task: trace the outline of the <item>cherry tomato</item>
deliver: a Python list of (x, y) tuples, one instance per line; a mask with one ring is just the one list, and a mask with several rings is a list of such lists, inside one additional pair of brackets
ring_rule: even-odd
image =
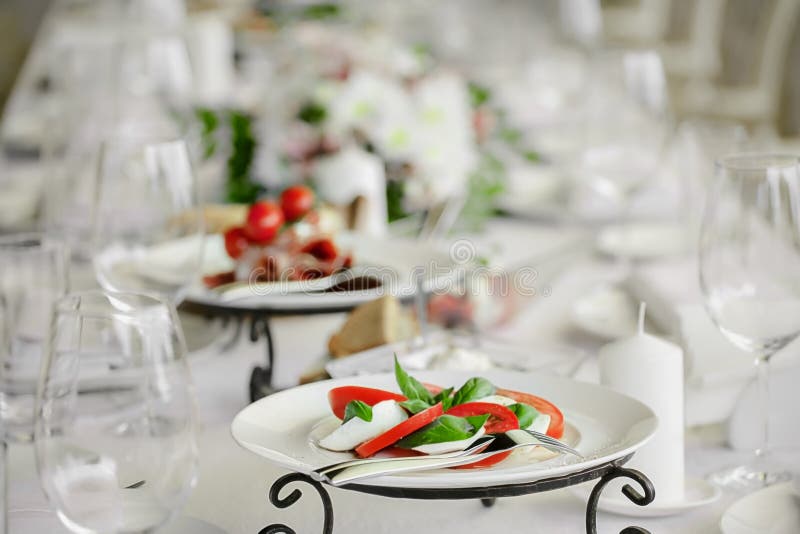
[(340, 419), (344, 418), (345, 409), (348, 403), (353, 400), (358, 400), (368, 405), (373, 406), (381, 401), (390, 400), (401, 402), (408, 399), (403, 395), (375, 388), (356, 386), (342, 386), (331, 389), (328, 394), (329, 405), (334, 414)]
[(271, 201), (260, 201), (253, 204), (248, 211), (246, 222), (244, 229), (245, 234), (250, 241), (259, 244), (268, 244), (275, 238), (284, 222), (284, 216), (282, 211), (278, 205)]
[(203, 281), (206, 286), (210, 289), (226, 284), (235, 282), (235, 271), (230, 271), (228, 272), (223, 272), (203, 277)]
[(515, 414), (511, 410), (504, 406), (497, 404), (485, 402), (468, 402), (450, 408), (446, 413), (450, 415), (461, 417), (475, 416), (489, 414), (490, 416), (483, 428), (487, 434), (500, 433), (519, 428), (518, 420)]
[[(515, 414), (510, 410), (504, 406), (497, 404), (481, 402), (470, 402), (455, 406), (448, 410), (446, 414), (462, 417), (489, 414), (490, 416), (484, 426), (486, 434), (500, 433), (519, 428), (518, 420)], [(496, 464), (507, 458), (512, 453), (510, 452), (496, 454), (485, 459), (458, 467), (467, 469), (488, 467)]]
[(314, 202), (314, 192), (309, 188), (302, 185), (290, 186), (282, 192), (280, 199), (280, 203), (285, 219), (289, 221), (293, 221), (301, 218), (312, 209)]
[(225, 248), (229, 256), (234, 259), (239, 259), (249, 246), (249, 242), (243, 227), (234, 227), (227, 230), (224, 234), (224, 238)]
[(414, 415), (383, 433), (367, 441), (356, 447), (355, 451), (358, 456), (363, 458), (371, 456), (383, 449), (387, 448), (401, 439), (432, 422), (443, 413), (442, 405), (439, 403)]
[(550, 423), (546, 433), (553, 438), (559, 439), (563, 436), (564, 430), (564, 417), (561, 411), (552, 403), (540, 397), (529, 394), (511, 390), (497, 388), (496, 394), (514, 399), (515, 401), (533, 406), (539, 412), (550, 416)]
[(309, 254), (321, 261), (333, 261), (338, 255), (338, 249), (331, 239), (327, 238), (323, 238), (310, 241), (301, 248), (301, 252)]

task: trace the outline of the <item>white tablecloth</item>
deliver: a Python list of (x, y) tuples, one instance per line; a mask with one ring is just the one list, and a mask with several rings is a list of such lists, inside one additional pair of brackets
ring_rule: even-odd
[[(300, 502), (286, 510), (276, 510), (266, 497), (271, 483), (286, 472), (237, 446), (228, 432), (231, 419), (248, 403), (247, 384), (252, 367), (264, 361), (263, 341), (252, 345), (244, 336), (232, 350), (218, 353), (228, 333), (224, 333), (213, 346), (192, 353), (190, 361), (197, 392), (201, 422), (199, 482), (183, 513), (207, 521), (231, 533), (254, 534), (269, 523), (284, 522), (301, 534), (321, 532), (322, 505), (313, 490), (306, 491)], [(567, 490), (501, 500), (489, 510), (476, 501), (446, 501), (432, 502), (390, 499), (330, 489), (335, 511), (335, 533), (398, 533), (412, 531), (419, 534), (449, 532), (458, 527), (466, 533), (488, 531), (502, 524), (509, 532), (574, 533), (583, 531), (585, 504)], [(502, 334), (530, 341), (567, 343), (593, 352), (600, 343), (570, 327), (569, 307), (574, 298), (596, 281), (618, 278), (617, 267), (589, 260), (574, 266), (557, 278), (541, 281), (550, 286), (549, 296), (535, 299)], [(279, 384), (289, 385), (299, 372), (323, 353), (327, 336), (344, 317), (340, 315), (305, 318), (280, 318), (273, 323), (277, 352), (276, 377)], [(706, 533), (719, 531), (719, 517), (733, 497), (727, 496), (718, 503), (682, 516), (657, 519), (633, 519), (601, 513), (599, 519), (600, 532), (618, 532), (627, 525), (641, 525), (655, 533)], [(740, 456), (721, 447), (724, 438), (722, 428), (708, 427), (688, 433), (687, 462), (689, 473), (698, 476), (735, 461)], [(36, 479), (31, 447), (15, 444), (11, 449), (11, 507), (44, 505), (44, 500)], [(552, 250), (561, 233), (557, 230), (503, 222), (493, 224), (490, 235), (516, 240), (527, 234), (531, 249)], [(578, 374), (581, 379), (596, 380), (596, 363), (590, 358)], [(188, 337), (197, 339), (204, 325), (195, 321), (186, 325)], [(84, 276), (77, 286), (92, 283)]]

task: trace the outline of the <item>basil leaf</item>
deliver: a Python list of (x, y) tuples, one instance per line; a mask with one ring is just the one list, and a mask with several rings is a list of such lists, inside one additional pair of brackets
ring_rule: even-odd
[(398, 404), (412, 414), (416, 414), (429, 408), (431, 406), (427, 403), (419, 399), (406, 400)]
[(420, 399), (430, 405), (435, 404), (432, 394), (417, 380), (406, 373), (400, 365), (396, 355), (395, 356), (395, 376), (399, 387), (403, 394), (410, 400)]
[(356, 400), (352, 400), (346, 405), (344, 417), (342, 424), (343, 424), (356, 417), (370, 423), (373, 417), (372, 407), (362, 401)]
[(397, 442), (395, 446), (403, 448), (413, 448), (421, 445), (463, 440), (474, 436), (488, 417), (488, 415), (465, 418), (448, 415), (442, 415), (431, 423)]
[(439, 392), (434, 398), (435, 403), (441, 402), (442, 404), (443, 411), (447, 411), (452, 405), (452, 399), (451, 395), (453, 391), (452, 386)]
[(472, 425), (476, 432), (481, 429), (491, 415), (489, 414), (485, 414), (477, 416), (468, 416), (464, 418)]
[(494, 385), (486, 379), (479, 377), (475, 377), (469, 379), (455, 394), (453, 398), (452, 406), (455, 406), (479, 399), (494, 394), (496, 390)]
[(533, 407), (529, 405), (520, 403), (510, 405), (506, 407), (516, 414), (519, 423), (519, 427), (522, 429), (528, 428), (539, 414), (539, 412)]

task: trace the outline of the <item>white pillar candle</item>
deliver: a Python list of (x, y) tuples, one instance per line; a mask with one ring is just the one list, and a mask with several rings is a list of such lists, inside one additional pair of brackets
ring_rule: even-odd
[(658, 427), (652, 439), (636, 453), (628, 465), (645, 473), (654, 483), (657, 503), (666, 503), (682, 501), (684, 497), (684, 397), (683, 351), (677, 346), (643, 331), (644, 304), (640, 311), (639, 332), (632, 337), (614, 342), (602, 347), (599, 353), (600, 378), (603, 384), (643, 402), (654, 411), (659, 420)]

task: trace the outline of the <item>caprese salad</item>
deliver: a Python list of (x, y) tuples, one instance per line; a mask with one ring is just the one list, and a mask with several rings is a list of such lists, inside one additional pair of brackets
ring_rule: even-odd
[[(438, 454), (465, 449), (484, 434), (500, 433), (519, 428), (538, 431), (559, 439), (565, 430), (563, 413), (551, 402), (530, 394), (498, 388), (485, 378), (472, 377), (456, 390), (422, 383), (408, 374), (395, 357), (395, 377), (401, 393), (361, 386), (342, 386), (331, 389), (327, 397), (333, 414), (341, 420), (341, 425), (319, 441), (321, 447), (334, 451), (352, 451), (361, 458), (370, 457), (381, 451), (390, 450), (396, 454)], [(462, 467), (473, 468), (488, 467), (508, 458), (510, 451)]]
[(309, 280), (329, 276), (352, 266), (352, 258), (350, 254), (339, 250), (334, 240), (321, 229), (319, 214), (314, 210), (315, 196), (311, 189), (301, 184), (284, 189), (277, 202), (267, 199), (256, 202), (250, 206), (244, 224), (227, 229), (224, 234), (225, 251), (236, 263), (236, 268), (232, 271), (215, 274), (204, 278), (205, 285), (210, 288), (237, 281), (265, 282)]

